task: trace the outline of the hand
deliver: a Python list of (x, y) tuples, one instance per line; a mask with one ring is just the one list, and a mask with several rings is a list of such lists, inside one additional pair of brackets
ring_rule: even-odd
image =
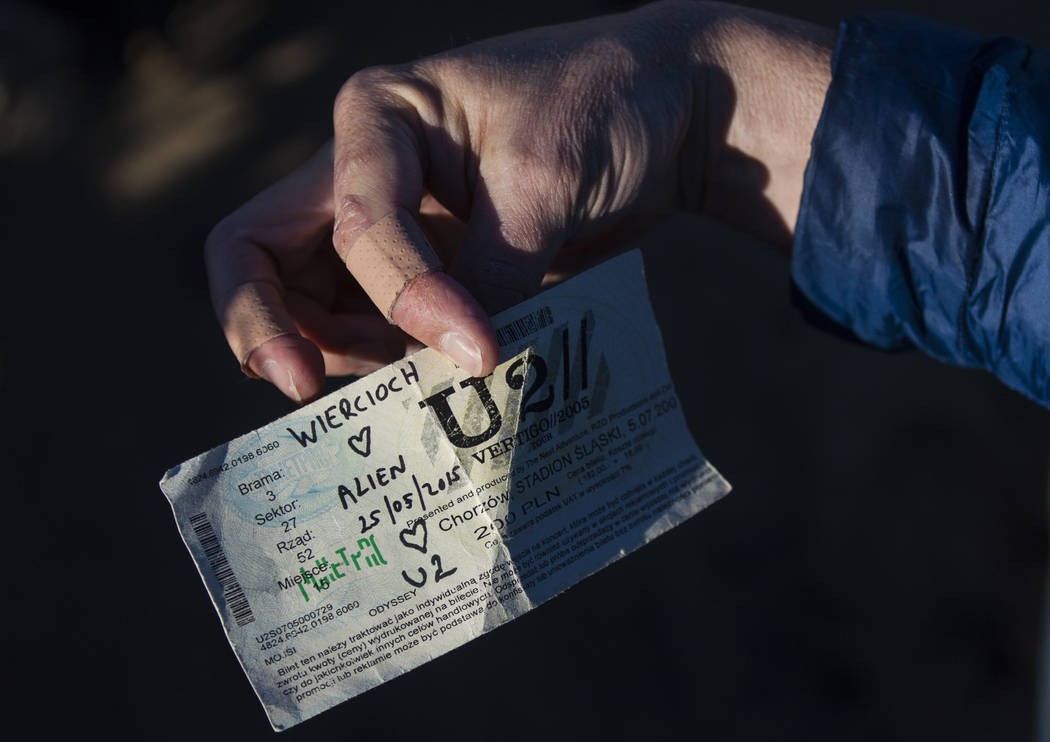
[[(431, 238), (451, 273), (427, 271), (400, 287), (388, 316), (406, 334), (442, 351), (472, 375), (490, 373), (499, 354), (488, 316), (535, 293), (548, 271), (568, 272), (593, 261), (641, 228), (676, 209), (709, 211), (774, 238), (793, 224), (810, 137), (822, 100), (830, 38), (825, 31), (740, 9), (704, 3), (666, 3), (625, 14), (497, 38), (401, 66), (366, 69), (350, 78), (335, 101), (335, 141), (300, 169), (229, 216), (210, 235), (206, 249), (213, 300), (231, 346), (247, 371), (268, 378), (292, 398), (304, 402), (320, 393), (323, 373), (364, 373), (404, 353), (406, 337), (367, 303), (364, 292), (391, 280), (381, 269), (360, 269), (351, 277), (343, 265), (363, 233), (399, 208), (426, 225), (444, 224), (456, 244), (447, 244), (432, 229)], [(780, 65), (767, 80), (766, 61)], [(791, 63), (803, 73), (790, 78)], [(756, 114), (769, 108), (768, 122)]]
[[(297, 170), (255, 197), (217, 225), (206, 241), (205, 254), (213, 304), (232, 349), (247, 374), (266, 378), (296, 402), (306, 402), (320, 394), (324, 375), (364, 375), (402, 357), (415, 341), (389, 322), (375, 308), (356, 281), (348, 274), (332, 247), (332, 149), (329, 143)], [(441, 249), (462, 239), (455, 221), (431, 199), (426, 199), (419, 215), (433, 243)]]

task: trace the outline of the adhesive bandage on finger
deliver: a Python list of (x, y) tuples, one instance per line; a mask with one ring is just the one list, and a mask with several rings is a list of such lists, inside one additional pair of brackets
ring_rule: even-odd
[(398, 209), (376, 222), (360, 236), (345, 256), (345, 264), (373, 302), (389, 320), (397, 298), (412, 280), (423, 274), (441, 268), (442, 264), (413, 217), (406, 210)]
[(296, 333), (292, 320), (280, 311), (283, 301), (279, 290), (271, 284), (259, 280), (239, 285), (226, 302), (223, 313), (224, 331), (230, 346), (245, 373), (252, 378), (258, 375), (247, 365), (253, 352), (271, 339)]

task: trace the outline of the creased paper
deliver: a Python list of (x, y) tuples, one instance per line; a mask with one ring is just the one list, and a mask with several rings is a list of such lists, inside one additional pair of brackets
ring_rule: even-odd
[(609, 261), (495, 317), (502, 362), (488, 378), (471, 378), (429, 348), (361, 379), (262, 428), (171, 469), (161, 482), (183, 537), (210, 594), (234, 650), (275, 729), (285, 729), (422, 664), (527, 611), (687, 519), (729, 491), (729, 485), (702, 456), (687, 429), (666, 365), (662, 341), (648, 301), (640, 253), (635, 251)]

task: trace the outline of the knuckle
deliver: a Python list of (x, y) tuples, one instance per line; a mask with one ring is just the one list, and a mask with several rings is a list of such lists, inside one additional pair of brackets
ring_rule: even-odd
[(386, 96), (389, 88), (399, 82), (403, 76), (397, 67), (384, 65), (364, 68), (351, 75), (341, 87), (336, 96), (335, 103), (335, 110), (337, 115), (357, 109), (362, 105)]
[(361, 234), (370, 227), (372, 222), (370, 209), (367, 200), (357, 195), (343, 195), (336, 206), (335, 219), (333, 230), (333, 243), (338, 253), (345, 259), (345, 254)]
[(370, 171), (375, 163), (381, 161), (380, 151), (375, 146), (369, 146), (369, 140), (363, 135), (360, 140), (344, 147), (335, 159), (333, 164), (337, 187), (341, 178), (346, 178), (354, 174)]
[(334, 118), (338, 134), (341, 124), (367, 119), (369, 127), (382, 128), (387, 116), (395, 112), (404, 113), (406, 121), (422, 120), (433, 123), (441, 120), (444, 113), (444, 100), (441, 87), (434, 79), (431, 65), (422, 61), (398, 65), (376, 66), (362, 69), (350, 77), (342, 86), (336, 95), (334, 107)]
[(263, 243), (254, 229), (234, 212), (215, 225), (205, 239), (203, 251), (206, 272), (213, 289), (232, 291), (242, 283), (258, 280), (272, 281), (275, 274), (280, 271), (280, 265), (276, 256)]

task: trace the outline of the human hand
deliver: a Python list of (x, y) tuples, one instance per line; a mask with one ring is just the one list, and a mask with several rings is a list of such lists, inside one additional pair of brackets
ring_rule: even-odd
[[(249, 201), (215, 227), (207, 239), (205, 253), (213, 304), (233, 352), (249, 375), (266, 378), (297, 403), (311, 400), (321, 392), (324, 375), (364, 375), (402, 357), (414, 341), (381, 314), (342, 264), (332, 246), (332, 148), (330, 142), (299, 168)], [(446, 254), (446, 246), (459, 242), (462, 229), (433, 199), (426, 198), (419, 213), (433, 244)]]
[[(320, 393), (323, 373), (364, 373), (401, 355), (406, 337), (366, 302), (365, 292), (389, 297), (388, 318), (410, 336), (445, 353), (472, 375), (490, 373), (499, 352), (487, 316), (535, 293), (547, 271), (571, 272), (674, 209), (707, 210), (772, 234), (762, 223), (792, 220), (822, 88), (800, 118), (774, 110), (769, 128), (756, 116), (755, 105), (778, 106), (770, 89), (799, 97), (783, 80), (758, 80), (739, 47), (759, 49), (767, 59), (788, 58), (818, 69), (822, 53), (799, 29), (747, 11), (702, 3), (667, 3), (626, 14), (496, 38), (405, 65), (367, 69), (350, 78), (336, 100), (334, 145), (230, 216), (213, 231), (206, 248), (213, 301), (231, 346), (247, 371), (268, 378), (293, 399), (304, 402)], [(429, 214), (452, 226), (456, 245), (433, 239), (450, 273), (429, 269), (391, 290), (387, 269), (355, 266), (354, 249), (373, 225), (395, 212), (426, 223)], [(409, 230), (409, 249), (426, 258), (427, 246)], [(741, 95), (734, 79), (749, 80), (750, 88)]]

